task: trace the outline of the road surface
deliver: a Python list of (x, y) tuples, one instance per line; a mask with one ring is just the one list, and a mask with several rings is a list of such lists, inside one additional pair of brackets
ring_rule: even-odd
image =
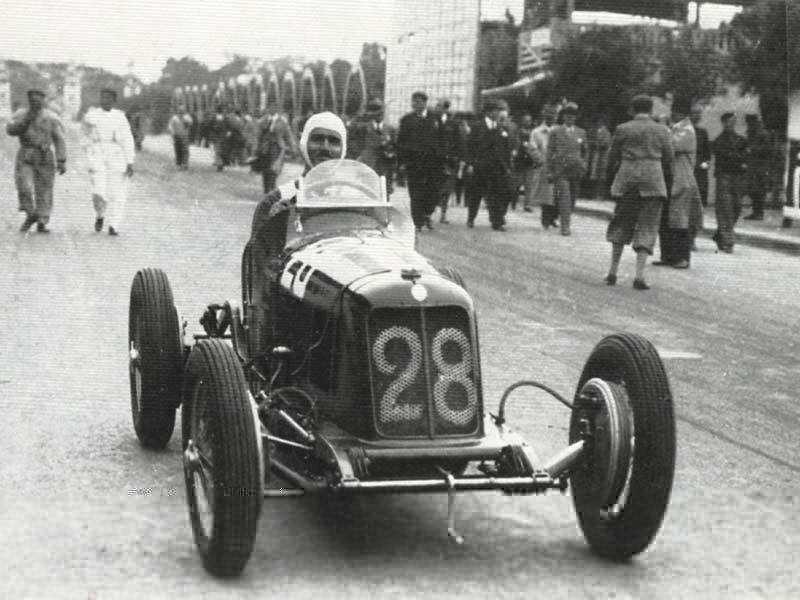
[[(315, 498), (268, 500), (263, 507), (254, 555), (240, 579), (220, 582), (205, 573), (193, 544), (185, 502), (178, 432), (164, 452), (145, 451), (138, 445), (130, 420), (126, 346), (129, 285), (138, 268), (157, 265), (169, 274), (180, 312), (196, 322), (206, 303), (239, 297), (239, 265), (261, 180), (243, 169), (214, 173), (204, 151), (194, 151), (192, 171), (176, 172), (162, 142), (150, 139), (137, 159), (126, 221), (118, 239), (95, 233), (87, 177), (71, 133), (69, 173), (58, 180), (51, 235), (20, 235), (12, 173), (14, 141), (0, 140), (0, 296), (4, 315), (0, 348), (1, 447), (0, 478), (0, 563), (5, 569), (0, 596), (9, 598), (224, 597), (237, 596), (299, 598), (573, 598), (800, 598), (800, 457), (797, 432), (800, 421), (800, 271), (796, 257), (738, 245), (734, 255), (715, 254), (711, 241), (703, 239), (689, 271), (650, 269), (651, 291), (632, 290), (633, 255), (625, 254), (618, 287), (602, 285), (609, 251), (601, 220), (577, 216), (570, 239), (540, 229), (535, 215), (512, 213), (509, 234), (491, 232), (484, 212), (473, 230), (465, 229), (463, 210), (451, 209), (452, 223), (422, 234), (418, 248), (438, 263), (461, 268), (480, 316), (485, 399), (492, 411), (504, 387), (521, 378), (538, 378), (571, 396), (586, 357), (602, 336), (623, 329), (651, 338), (665, 360), (674, 392), (678, 422), (678, 460), (673, 496), (661, 533), (649, 550), (625, 566), (596, 559), (583, 542), (568, 496), (508, 497), (488, 493), (458, 496), (458, 526), (467, 543), (459, 548), (446, 540), (446, 497), (433, 495), (368, 498), (332, 505)], [(538, 442), (542, 455), (564, 444), (568, 414), (545, 396), (521, 393), (508, 410), (516, 426)]]

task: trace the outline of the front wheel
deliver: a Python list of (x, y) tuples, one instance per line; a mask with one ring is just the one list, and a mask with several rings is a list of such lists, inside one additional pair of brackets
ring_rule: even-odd
[(190, 517), (196, 544), (201, 554), (204, 567), (215, 576), (231, 576), (239, 574), (244, 568), (252, 552), (257, 529), (257, 521), (263, 498), (263, 458), (259, 424), (251, 402), (242, 370), (232, 348), (220, 340), (209, 339), (199, 342), (192, 351), (186, 367), (182, 419), (184, 455), (184, 471)]
[(616, 334), (604, 338), (591, 353), (580, 378), (570, 425), (570, 444), (584, 438), (588, 449), (585, 464), (571, 474), (572, 495), (579, 522), (588, 543), (598, 555), (614, 560), (625, 560), (647, 548), (659, 530), (669, 501), (674, 473), (676, 442), (673, 402), (665, 368), (655, 348), (644, 338), (628, 334)]
[(135, 431), (141, 443), (147, 447), (159, 449), (166, 447), (174, 429), (176, 409), (180, 401), (182, 357), (179, 322), (170, 285), (166, 275), (158, 269), (143, 269), (136, 274), (131, 288), (129, 311), (129, 367), (132, 417)]

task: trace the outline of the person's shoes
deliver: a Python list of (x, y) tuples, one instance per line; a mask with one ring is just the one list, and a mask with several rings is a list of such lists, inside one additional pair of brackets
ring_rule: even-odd
[(571, 231), (569, 230), (564, 230), (559, 233), (563, 236), (569, 236), (571, 235)]
[(449, 224), (449, 220), (445, 217), (443, 216), (441, 217), (440, 218), (439, 223), (444, 224)]
[(603, 280), (608, 286), (612, 286), (616, 285), (617, 281), (617, 275), (615, 274), (608, 274)]
[(690, 265), (690, 264), (688, 260), (682, 260), (675, 263), (671, 265), (671, 266), (676, 269), (688, 269)]
[(46, 224), (41, 222), (37, 222), (37, 232), (46, 234), (50, 233), (50, 231)]
[(651, 263), (652, 266), (674, 266), (674, 264), (670, 262), (668, 262), (664, 260), (659, 260)]
[(642, 279), (634, 279), (633, 284), (633, 288), (637, 290), (649, 290), (650, 286)]
[(764, 219), (764, 215), (759, 213), (754, 212), (744, 218), (744, 220), (762, 220)]
[(474, 222), (470, 220), (466, 223), (467, 228), (474, 228)]
[(109, 226), (108, 231), (108, 235), (113, 236), (118, 236), (119, 234), (115, 229), (113, 226)]
[(97, 232), (101, 232), (103, 228), (104, 222), (104, 218), (100, 217), (96, 218), (94, 226), (95, 231)]
[(719, 250), (720, 251), (727, 254), (733, 254), (733, 247), (720, 247)]
[(434, 229), (432, 222), (430, 217), (427, 217), (426, 220), (425, 225), (429, 230), (433, 231)]
[(495, 231), (503, 232), (507, 232), (508, 231), (505, 225), (501, 225), (497, 226), (493, 226), (492, 229)]
[(21, 225), (19, 231), (25, 234), (36, 221), (35, 217), (28, 215), (24, 221)]

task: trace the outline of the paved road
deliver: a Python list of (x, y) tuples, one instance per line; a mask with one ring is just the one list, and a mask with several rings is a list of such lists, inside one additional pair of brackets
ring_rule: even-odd
[[(800, 524), (800, 459), (797, 440), (800, 363), (800, 284), (796, 257), (741, 246), (733, 256), (714, 254), (712, 242), (703, 240), (689, 272), (651, 270), (652, 291), (631, 290), (633, 256), (625, 255), (620, 286), (611, 289), (602, 284), (608, 251), (601, 220), (578, 216), (571, 239), (540, 231), (532, 215), (512, 214), (510, 234), (492, 233), (483, 215), (473, 231), (455, 223), (422, 235), (421, 252), (462, 269), (480, 313), (486, 400), (492, 408), (505, 386), (522, 377), (536, 377), (571, 395), (584, 360), (601, 336), (622, 329), (649, 336), (665, 358), (677, 404), (679, 452), (673, 498), (662, 532), (650, 550), (627, 565), (611, 565), (591, 556), (581, 538), (569, 499), (558, 496), (510, 498), (492, 494), (459, 496), (458, 515), (465, 546), (452, 546), (445, 537), (445, 498), (431, 495), (360, 499), (348, 504), (328, 505), (314, 498), (269, 501), (262, 512), (255, 553), (240, 580), (222, 582), (205, 575), (194, 548), (186, 511), (177, 434), (165, 452), (142, 451), (130, 425), (126, 354), (128, 295), (133, 274), (143, 266), (159, 266), (169, 274), (180, 310), (195, 320), (206, 303), (239, 296), (239, 261), (259, 187), (258, 179), (243, 170), (214, 173), (202, 153), (194, 153), (201, 165), (187, 173), (175, 172), (165, 155), (150, 151), (138, 156), (127, 221), (118, 239), (95, 233), (87, 180), (79, 160), (59, 182), (51, 235), (20, 235), (11, 174), (12, 143), (0, 140), (0, 295), (5, 319), (0, 337), (0, 395), (5, 411), (0, 423), (0, 524), (3, 597), (231, 597), (246, 593), (294, 598), (532, 597), (571, 598), (800, 597)], [(543, 397), (530, 393), (509, 409), (522, 431), (538, 440), (543, 454), (563, 443), (567, 414)], [(464, 213), (454, 209), (452, 219), (463, 224)]]

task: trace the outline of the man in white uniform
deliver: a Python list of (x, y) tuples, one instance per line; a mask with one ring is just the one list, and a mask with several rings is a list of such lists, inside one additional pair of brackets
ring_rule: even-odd
[(123, 218), (127, 194), (128, 179), (133, 176), (133, 166), (135, 151), (133, 136), (127, 119), (123, 111), (113, 108), (117, 95), (113, 89), (103, 89), (101, 93), (99, 108), (93, 107), (88, 110), (83, 120), (84, 145), (86, 151), (93, 192), (92, 198), (96, 214), (95, 231), (101, 232), (106, 216), (108, 217), (108, 234), (116, 237)]

